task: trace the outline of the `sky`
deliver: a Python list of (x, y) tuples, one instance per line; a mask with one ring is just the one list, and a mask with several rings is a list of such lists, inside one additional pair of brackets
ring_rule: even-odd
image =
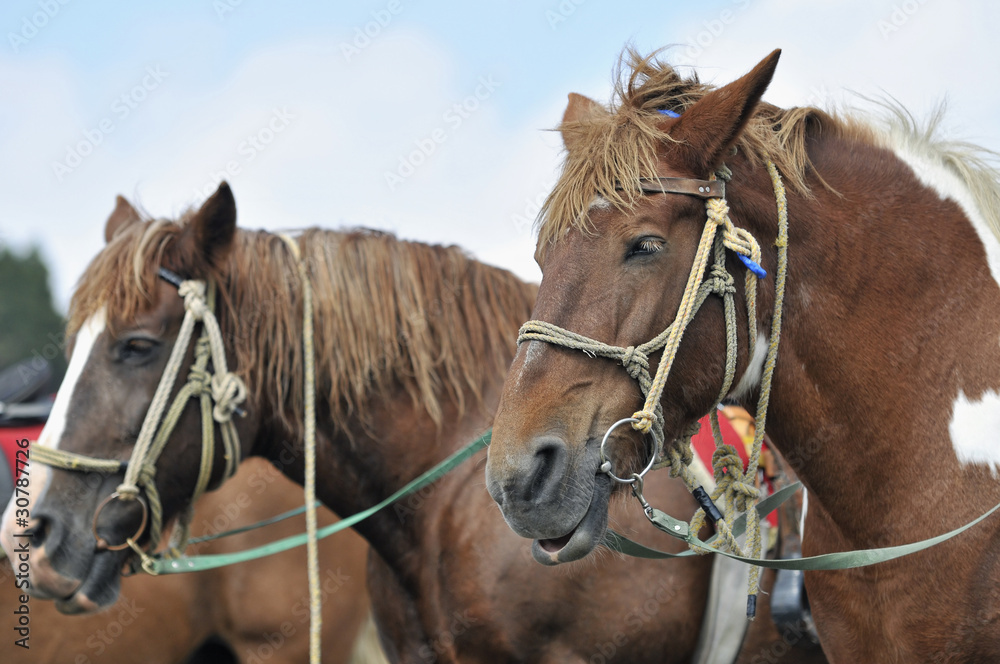
[(103, 243), (103, 226), (120, 193), (156, 217), (174, 217), (208, 197), (223, 177), (233, 186), (240, 225), (248, 228), (375, 227), (409, 239), (460, 245), (478, 258), (538, 281), (532, 224), (539, 205), (554, 183), (563, 156), (557, 126), (570, 91), (607, 101), (615, 62), (627, 43), (645, 52), (667, 46), (666, 60), (695, 70), (703, 80), (723, 85), (743, 74), (776, 47), (784, 50), (766, 100), (779, 105), (864, 106), (863, 96), (891, 95), (922, 119), (947, 100), (946, 133), (1000, 151), (999, 3), (932, 0), (729, 0), (690, 2), (601, 2), (590, 0), (491, 3), (382, 0), (349, 3), (249, 0), (182, 0), (138, 3), (91, 0), (5, 0), (0, 9), (0, 244), (21, 251), (38, 244), (50, 265), (57, 308), (65, 312), (76, 280)]

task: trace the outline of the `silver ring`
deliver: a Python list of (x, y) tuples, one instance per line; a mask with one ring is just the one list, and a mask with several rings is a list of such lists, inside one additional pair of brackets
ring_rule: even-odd
[(605, 454), (605, 447), (610, 435), (616, 428), (625, 423), (636, 423), (641, 420), (633, 417), (629, 417), (620, 420), (611, 425), (603, 437), (600, 449), (600, 471), (605, 473), (617, 482), (625, 484), (631, 484), (635, 483), (636, 477), (641, 478), (650, 471), (655, 461), (655, 453), (650, 455), (649, 461), (645, 468), (639, 473), (633, 474), (633, 478), (625, 479), (616, 476), (612, 471), (612, 466), (610, 461)]

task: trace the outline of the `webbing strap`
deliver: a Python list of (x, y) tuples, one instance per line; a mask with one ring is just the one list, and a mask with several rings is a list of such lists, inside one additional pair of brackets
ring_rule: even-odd
[[(434, 482), (484, 448), (489, 444), (492, 431), (490, 430), (415, 479), (374, 506), (318, 530), (316, 539), (321, 539), (352, 526), (360, 522), (402, 498)], [(165, 574), (202, 571), (256, 559), (300, 546), (306, 543), (307, 535), (304, 533), (274, 541), (258, 547), (228, 554), (212, 554), (172, 559), (156, 558), (152, 564), (154, 572), (158, 574)]]
[[(690, 531), (687, 523), (674, 518), (654, 508), (647, 512), (647, 516), (658, 529), (697, 548), (762, 568), (811, 571), (820, 570), (840, 570), (867, 566), (896, 559), (924, 550), (953, 538), (971, 528), (1000, 509), (999, 503), (978, 518), (958, 528), (938, 536), (907, 544), (888, 547), (821, 554), (805, 558), (785, 559), (762, 559), (746, 557), (713, 548), (717, 535), (703, 541)], [(633, 557), (651, 559), (666, 559), (690, 557), (699, 553), (692, 549), (676, 554), (668, 553), (639, 544), (609, 529), (602, 543), (610, 549)], [(797, 482), (780, 490), (758, 503), (755, 509), (760, 518), (764, 518), (792, 496), (802, 485)], [(734, 536), (742, 535), (746, 528), (746, 514), (742, 514), (735, 521), (732, 529)]]

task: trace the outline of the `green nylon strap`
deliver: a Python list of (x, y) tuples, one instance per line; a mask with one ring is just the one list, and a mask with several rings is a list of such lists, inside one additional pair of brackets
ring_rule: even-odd
[[(224, 538), (271, 525), (304, 513), (307, 508), (305, 504), (296, 508), (250, 525), (235, 528), (222, 532), (188, 539), (188, 544), (192, 545)], [(322, 506), (322, 502), (316, 501), (316, 507)]]
[[(647, 516), (658, 529), (691, 545), (704, 548), (711, 552), (763, 568), (811, 571), (816, 570), (840, 570), (867, 566), (891, 560), (924, 550), (955, 537), (987, 518), (1000, 508), (999, 503), (973, 521), (944, 534), (909, 544), (880, 548), (822, 554), (806, 558), (788, 559), (753, 559), (710, 548), (715, 536), (704, 542), (688, 531), (688, 524), (653, 508)], [(698, 554), (691, 550), (676, 554), (667, 553), (641, 545), (609, 529), (602, 544), (610, 549), (634, 557), (652, 559), (665, 559), (687, 557)], [(795, 483), (762, 500), (755, 508), (762, 519), (793, 495), (801, 484)], [(744, 532), (746, 523), (745, 513), (734, 522), (733, 535), (738, 536)]]
[[(215, 554), (178, 558), (156, 558), (149, 571), (154, 574), (167, 574), (202, 571), (256, 559), (284, 551), (305, 544), (307, 540), (306, 534), (302, 533), (257, 547), (229, 554)], [(316, 538), (321, 539), (352, 526), (365, 519), (400, 499), (432, 483), (471, 457), (489, 444), (492, 431), (490, 430), (415, 479), (379, 503), (365, 510), (318, 530)]]

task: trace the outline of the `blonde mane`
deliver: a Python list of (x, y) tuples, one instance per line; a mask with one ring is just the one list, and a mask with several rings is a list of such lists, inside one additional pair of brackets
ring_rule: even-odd
[[(369, 408), (377, 399), (392, 398), (401, 388), (440, 425), (446, 399), (462, 410), (482, 403), (484, 385), (504, 374), (514, 352), (517, 329), (530, 315), (536, 289), (503, 270), (478, 263), (457, 247), (434, 246), (399, 240), (390, 234), (364, 230), (337, 232), (313, 229), (302, 232), (300, 243), (314, 293), (317, 374), (320, 399), (325, 394), (333, 422), (344, 423), (353, 415), (365, 423)], [(303, 407), (301, 329), (301, 286), (294, 258), (280, 237), (266, 232), (239, 230), (229, 257), (211, 276), (221, 284), (222, 303), (217, 308), (227, 345), (235, 353), (237, 370), (251, 391), (251, 403), (262, 403), (265, 393), (283, 424), (294, 434), (301, 434)], [(175, 265), (183, 258), (172, 255), (189, 214), (179, 222), (158, 220), (136, 223), (119, 234), (89, 265), (72, 300), (67, 334), (73, 334), (93, 312), (107, 306), (110, 320), (127, 321), (152, 305), (151, 294), (156, 292), (157, 267)]]
[[(662, 109), (682, 113), (715, 88), (699, 81), (696, 73), (686, 78), (668, 64), (658, 59), (659, 51), (645, 57), (630, 48), (622, 54), (616, 74), (616, 85), (610, 105), (589, 113), (584, 119), (559, 125), (568, 147), (561, 175), (538, 215), (538, 245), (540, 252), (571, 228), (588, 228), (587, 209), (598, 195), (623, 212), (634, 207), (640, 194), (637, 186), (618, 186), (658, 175), (657, 164), (661, 147), (674, 141), (663, 129)], [(941, 140), (935, 135), (941, 119), (938, 112), (922, 130), (907, 111), (895, 103), (882, 103), (890, 112), (881, 124), (860, 112), (833, 113), (811, 106), (782, 109), (761, 101), (735, 146), (753, 167), (770, 158), (774, 162), (791, 192), (807, 197), (811, 194), (805, 178), (811, 167), (805, 139), (820, 133), (887, 147), (886, 133), (904, 137), (907, 146), (955, 172), (967, 186), (993, 233), (1000, 238), (1000, 173), (987, 162), (998, 155), (968, 143)], [(819, 184), (828, 186), (819, 173), (811, 172)]]

